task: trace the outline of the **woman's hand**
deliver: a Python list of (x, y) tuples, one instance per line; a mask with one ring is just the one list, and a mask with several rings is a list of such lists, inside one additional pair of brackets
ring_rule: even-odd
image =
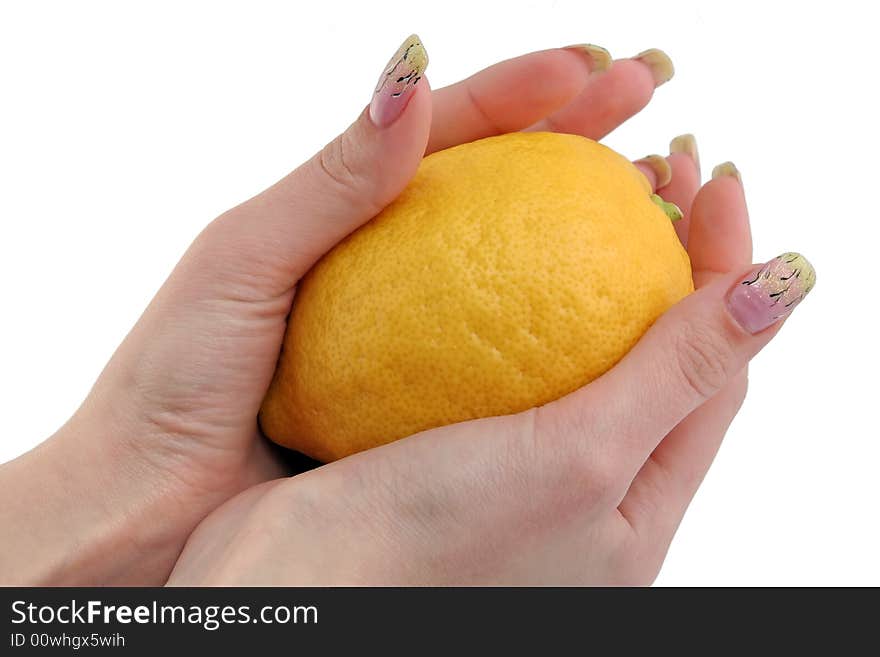
[[(368, 110), (317, 155), (268, 190), (216, 219), (200, 234), (104, 370), (84, 404), (58, 433), (33, 451), (0, 467), (4, 501), (0, 508), (0, 524), (9, 529), (0, 565), (0, 582), (64, 584), (164, 582), (190, 533), (207, 514), (243, 489), (287, 473), (257, 429), (256, 415), (276, 362), (296, 282), (323, 253), (397, 196), (413, 175), (424, 153), (498, 133), (522, 129), (553, 129), (600, 138), (647, 104), (656, 85), (671, 77), (671, 64), (658, 50), (612, 63), (601, 48), (579, 47), (542, 51), (497, 64), (462, 82), (432, 93), (423, 77), (423, 51), (410, 39), (384, 72)], [(302, 479), (303, 484), (330, 480), (348, 467), (364, 474), (364, 492), (369, 490), (369, 469), (355, 464), (384, 462), (384, 450)], [(682, 195), (697, 175), (693, 161), (671, 159)], [(670, 173), (661, 158), (639, 164), (653, 181)], [(412, 473), (433, 470), (413, 452)], [(467, 464), (467, 451), (448, 455)], [(398, 457), (391, 456), (384, 467), (395, 469)], [(426, 444), (421, 438), (404, 444)], [(442, 439), (436, 447), (453, 445)]]
[[(748, 265), (750, 245), (747, 215), (739, 175), (728, 165), (717, 169), (717, 178), (702, 188), (692, 205), (689, 248), (699, 290), (665, 314), (615, 368), (585, 387), (557, 401), (523, 413), (438, 428), (290, 478), (264, 483), (236, 497), (211, 515), (193, 534), (172, 574), (169, 584), (292, 585), (648, 584), (655, 578), (673, 535), (746, 392), (746, 362), (777, 334), (780, 322), (812, 286), (812, 268), (797, 254), (786, 254), (758, 268)], [(674, 190), (680, 201), (688, 200), (689, 184)], [(676, 167), (694, 164), (675, 157)]]
[[(687, 211), (677, 229), (690, 254), (697, 291), (663, 316), (619, 364), (600, 379), (556, 402), (516, 415), (479, 420), (435, 429), (290, 478), (267, 482), (242, 493), (209, 516), (194, 533), (171, 575), (170, 584), (280, 585), (547, 584), (648, 584), (655, 578), (675, 531), (745, 396), (747, 362), (776, 335), (781, 322), (813, 286), (813, 270), (803, 258), (789, 252), (761, 266), (752, 266), (749, 223), (739, 172), (729, 163), (716, 167), (712, 180), (700, 190), (695, 142), (688, 135), (672, 141), (672, 182), (655, 159), (642, 163), (650, 180), (667, 184), (659, 193)], [(557, 129), (602, 136), (578, 111), (569, 110), (550, 122)], [(609, 84), (609, 77), (597, 77), (580, 98)], [(587, 115), (603, 100), (599, 97), (580, 103)]]

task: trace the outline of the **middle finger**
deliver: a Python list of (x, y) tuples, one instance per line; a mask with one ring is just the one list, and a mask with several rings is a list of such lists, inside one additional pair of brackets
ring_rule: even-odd
[(433, 119), (427, 153), (490, 136), (529, 128), (565, 132), (599, 138), (629, 118), (647, 104), (659, 79), (668, 74), (646, 59), (619, 60), (612, 63), (606, 51), (595, 46), (574, 46), (532, 53), (496, 64), (456, 84), (434, 91)]

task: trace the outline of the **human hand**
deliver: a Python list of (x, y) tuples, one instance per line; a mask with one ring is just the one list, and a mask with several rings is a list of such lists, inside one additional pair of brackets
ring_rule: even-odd
[[(655, 578), (674, 533), (746, 393), (746, 363), (777, 333), (781, 321), (812, 287), (813, 272), (804, 259), (788, 253), (762, 267), (751, 267), (751, 238), (739, 172), (729, 163), (715, 168), (714, 179), (700, 190), (695, 145), (687, 136), (673, 141), (671, 183), (655, 160), (645, 172), (652, 182), (668, 183), (659, 193), (688, 211), (677, 229), (691, 257), (697, 291), (663, 316), (620, 363), (597, 381), (551, 404), (519, 414), (438, 428), (334, 463), (292, 478), (267, 482), (242, 493), (209, 516), (192, 535), (171, 576), (169, 584), (335, 585), (344, 584), (646, 584)], [(556, 129), (592, 135), (576, 111)]]
[(789, 253), (757, 268), (741, 264), (749, 249), (748, 224), (742, 188), (733, 170), (722, 166), (718, 177), (702, 188), (692, 205), (689, 248), (699, 289), (664, 315), (618, 365), (593, 383), (557, 401), (523, 413), (438, 428), (339, 461), (298, 476), (262, 484), (238, 496), (208, 517), (192, 535), (168, 582), (172, 584), (292, 585), (583, 584), (648, 584), (655, 578), (674, 533), (746, 392), (745, 366), (750, 358), (777, 334), (780, 322), (812, 286), (812, 270), (804, 260)]
[[(18, 529), (5, 544), (0, 577), (6, 583), (163, 583), (190, 532), (211, 510), (249, 486), (285, 474), (285, 469), (259, 432), (255, 417), (273, 371), (297, 280), (327, 250), (393, 199), (409, 181), (425, 153), (501, 132), (522, 129), (556, 129), (599, 138), (646, 105), (656, 85), (672, 75), (668, 59), (654, 51), (610, 65), (607, 53), (593, 47), (543, 51), (498, 64), (464, 81), (431, 94), (419, 71), (388, 80), (354, 124), (315, 157), (268, 190), (218, 218), (200, 234), (105, 369), (81, 408), (51, 440), (0, 469), (0, 480), (9, 495), (0, 512), (0, 523)], [(669, 175), (664, 163), (654, 160), (640, 164), (648, 177)], [(40, 500), (40, 513), (33, 513), (34, 500)]]

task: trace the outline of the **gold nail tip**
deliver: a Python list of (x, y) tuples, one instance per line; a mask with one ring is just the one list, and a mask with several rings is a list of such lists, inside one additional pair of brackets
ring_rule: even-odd
[(428, 55), (420, 38), (417, 34), (412, 34), (405, 39), (388, 62), (387, 68), (402, 62), (410, 69), (416, 72), (417, 76), (423, 74), (428, 64)]
[(609, 69), (613, 61), (612, 57), (608, 50), (593, 44), (586, 43), (582, 44), (575, 44), (565, 47), (564, 49), (577, 51), (585, 55), (589, 61), (591, 68), (591, 72), (596, 73), (603, 72)]
[(680, 135), (671, 140), (669, 147), (670, 154), (679, 153), (686, 154), (692, 158), (699, 168), (700, 161), (698, 149), (696, 140), (693, 134), (688, 133)]
[(634, 59), (640, 61), (648, 66), (654, 79), (656, 88), (667, 82), (674, 76), (674, 66), (669, 56), (663, 51), (659, 49), (649, 49), (638, 54)]
[(712, 180), (724, 177), (732, 177), (741, 183), (742, 181), (741, 175), (734, 163), (729, 161), (718, 165), (712, 170)]
[(802, 281), (803, 287), (803, 295), (805, 296), (812, 290), (815, 285), (816, 279), (816, 273), (815, 269), (808, 259), (798, 252), (787, 252), (782, 254), (775, 259), (783, 263), (793, 270), (798, 272), (798, 278)]
[(420, 37), (414, 33), (409, 36), (403, 43), (398, 51), (400, 55), (406, 58), (410, 65), (422, 74), (428, 66), (429, 60), (427, 52)]
[(638, 160), (637, 163), (643, 164), (648, 167), (654, 172), (656, 179), (656, 188), (660, 188), (664, 187), (670, 183), (672, 178), (672, 169), (666, 158), (658, 154), (652, 154)]

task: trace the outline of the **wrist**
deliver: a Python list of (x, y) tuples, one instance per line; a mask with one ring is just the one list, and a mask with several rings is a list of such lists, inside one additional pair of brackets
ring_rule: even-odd
[(84, 407), (53, 436), (33, 450), (0, 467), (0, 483), (7, 501), (0, 510), (0, 524), (8, 529), (0, 567), (0, 579), (4, 584), (59, 585), (163, 584), (188, 534), (189, 526), (176, 517), (173, 491), (119, 437), (121, 429), (105, 418), (97, 421)]

